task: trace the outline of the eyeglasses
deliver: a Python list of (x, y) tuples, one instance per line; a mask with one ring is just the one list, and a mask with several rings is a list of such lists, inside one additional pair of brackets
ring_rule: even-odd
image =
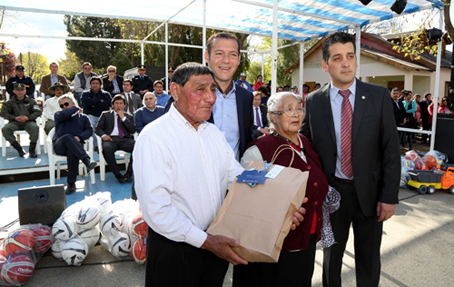
[(284, 114), (290, 117), (294, 115), (296, 110), (298, 115), (303, 115), (304, 113), (304, 109), (301, 107), (297, 107), (299, 108), (289, 108), (283, 111), (279, 111), (273, 112), (272, 113), (280, 115)]
[(445, 99), (441, 100), (444, 102), (447, 102), (447, 100)]
[(114, 70), (109, 70), (108, 73), (114, 73), (116, 71)]
[(85, 67), (82, 69), (87, 70), (92, 70), (92, 68), (90, 67)]
[(64, 109), (62, 108), (67, 107), (69, 106), (69, 102), (64, 102), (66, 103), (60, 104), (60, 108)]

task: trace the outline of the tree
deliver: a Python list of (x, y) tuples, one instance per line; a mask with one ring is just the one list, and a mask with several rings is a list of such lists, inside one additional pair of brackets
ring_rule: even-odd
[[(109, 18), (88, 17), (65, 15), (64, 18), (64, 23), (67, 28), (68, 36), (85, 37), (121, 39), (120, 27), (116, 26), (117, 20)], [(90, 62), (95, 69), (105, 70), (112, 62), (116, 55), (119, 46), (119, 42), (114, 42), (66, 40), (66, 46), (68, 50), (76, 54), (76, 56), (84, 62)]]
[(77, 73), (81, 71), (83, 62), (77, 58), (76, 54), (66, 49), (65, 54), (65, 59), (61, 58), (57, 61), (59, 66), (59, 73), (64, 76), (70, 81), (72, 81)]
[(0, 76), (1, 74), (0, 82), (6, 82), (7, 79), (15, 74), (15, 65), (16, 67), (18, 61), (15, 55), (11, 50), (6, 47), (4, 42), (0, 42)]
[(46, 57), (38, 53), (34, 53), (29, 51), (29, 52), (22, 54), (21, 55), (21, 62), (24, 67), (25, 67), (26, 75), (27, 75), (32, 78), (35, 83), (39, 83), (41, 80), (42, 76), (43, 76), (48, 73), (48, 70), (49, 64)]

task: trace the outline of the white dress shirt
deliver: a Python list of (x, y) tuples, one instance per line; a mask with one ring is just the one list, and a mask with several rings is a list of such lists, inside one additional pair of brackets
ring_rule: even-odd
[(55, 112), (60, 111), (62, 110), (59, 105), (58, 101), (58, 97), (54, 96), (45, 101), (43, 108), (43, 112), (46, 119), (54, 121), (54, 116)]
[(233, 151), (223, 135), (215, 125), (205, 122), (200, 124), (196, 130), (172, 105), (169, 112), (146, 126), (140, 134), (135, 146), (133, 154), (134, 160), (133, 166), (135, 175), (135, 188), (144, 219), (154, 231), (175, 242), (185, 242), (196, 247), (201, 247), (207, 237), (205, 231), (214, 220), (221, 206), (227, 191), (236, 176), (244, 170), (235, 159)]
[[(118, 119), (117, 121), (118, 116), (116, 112), (114, 111), (113, 110), (114, 116), (114, 127), (111, 134), (109, 135), (112, 136), (119, 136), (119, 134)], [(123, 123), (126, 119), (126, 115), (125, 117), (122, 118), (124, 119), (120, 119)]]
[[(341, 136), (341, 112), (342, 106), (343, 96), (339, 94), (340, 89), (336, 87), (331, 83), (330, 86), (330, 92), (331, 106), (334, 124), (336, 138), (337, 152), (337, 156), (335, 176), (340, 178), (349, 179), (341, 170), (341, 141), (342, 143)], [(351, 93), (349, 99), (352, 108), (353, 116), (354, 114), (354, 105), (356, 90), (356, 77), (353, 82), (349, 89)]]
[[(264, 127), (263, 126), (263, 121), (260, 107), (257, 107), (253, 106), (253, 111), (254, 125), (257, 126), (257, 130), (261, 131), (260, 130), (260, 128)], [(260, 127), (257, 123), (257, 116), (256, 114), (258, 110), (258, 114), (260, 119), (261, 125), (263, 127)]]

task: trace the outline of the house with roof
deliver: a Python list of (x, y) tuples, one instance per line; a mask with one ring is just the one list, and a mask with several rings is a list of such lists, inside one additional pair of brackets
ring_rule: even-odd
[[(436, 57), (426, 54), (421, 54), (418, 60), (409, 57), (397, 52), (393, 47), (398, 43), (403, 35), (397, 34), (384, 36), (380, 36), (361, 32), (360, 73), (359, 79), (366, 82), (384, 86), (390, 88), (398, 87), (400, 90), (404, 89), (411, 90), (414, 94), (418, 93), (422, 95), (427, 92), (434, 93), (435, 85), (438, 84), (440, 93), (439, 97), (449, 94), (449, 88), (451, 73), (451, 59), (452, 53), (446, 50), (446, 44), (451, 44), (450, 38), (446, 37), (443, 38), (440, 77), (439, 83), (435, 83)], [(304, 83), (309, 85), (312, 92), (315, 83), (319, 83), (323, 85), (330, 82), (329, 74), (322, 69), (322, 45), (324, 37), (304, 53), (304, 66), (303, 79)], [(299, 58), (292, 66), (287, 69), (285, 73), (291, 73), (292, 77), (292, 85), (299, 85), (299, 69), (300, 63)], [(431, 46), (436, 43), (430, 43)]]

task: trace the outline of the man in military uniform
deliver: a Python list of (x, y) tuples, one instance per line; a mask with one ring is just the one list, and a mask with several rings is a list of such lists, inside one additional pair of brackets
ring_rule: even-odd
[(154, 91), (153, 90), (153, 80), (146, 75), (145, 73), (146, 69), (146, 65), (142, 65), (138, 66), (138, 75), (134, 76), (133, 80), (132, 78), (133, 84), (133, 89), (134, 93), (139, 94), (142, 100), (143, 98), (145, 93)]
[[(171, 83), (171, 79), (173, 75), (173, 73), (175, 69), (173, 66), (169, 66), (168, 71), (168, 78), (167, 76), (169, 87)], [(171, 91), (166, 89), (167, 85), (166, 87), (166, 77), (164, 77), (160, 80), (163, 82), (163, 90), (167, 93), (168, 93)]]
[(29, 97), (34, 98), (35, 86), (33, 79), (25, 75), (25, 69), (23, 65), (17, 65), (15, 69), (16, 71), (16, 75), (9, 78), (6, 84), (6, 89), (8, 93), (9, 93), (11, 97), (15, 95), (14, 92), (14, 85), (18, 83), (22, 83), (24, 84), (26, 89), (26, 93)]
[(14, 90), (15, 96), (3, 104), (0, 115), (2, 117), (9, 121), (2, 129), (3, 136), (18, 152), (20, 157), (24, 157), (25, 153), (23, 149), (14, 136), (14, 131), (21, 130), (26, 130), (30, 136), (30, 144), (29, 151), (30, 157), (35, 158), (37, 157), (35, 150), (39, 134), (39, 128), (35, 121), (42, 113), (36, 101), (26, 95), (26, 85), (23, 83), (16, 83), (14, 86)]

